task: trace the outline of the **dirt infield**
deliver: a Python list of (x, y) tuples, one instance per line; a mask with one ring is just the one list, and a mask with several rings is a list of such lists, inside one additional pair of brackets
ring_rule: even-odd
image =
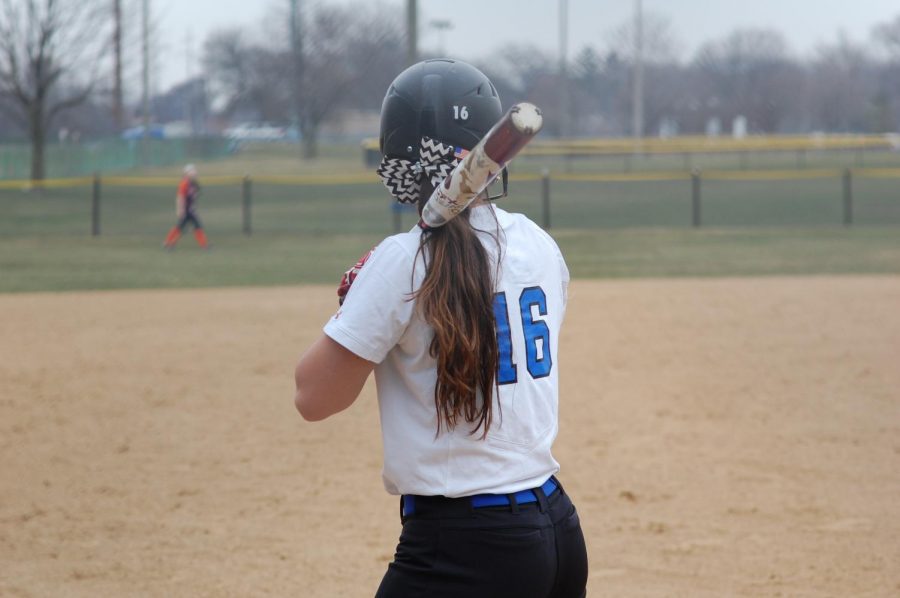
[[(333, 288), (298, 288), (0, 295), (0, 596), (371, 596), (390, 558), (399, 532), (398, 502), (380, 487), (381, 448), (373, 385), (347, 413), (320, 424), (305, 424), (292, 408), (292, 365), (336, 306)], [(590, 549), (590, 596), (898, 596), (900, 587), (900, 277), (574, 282), (561, 348), (561, 430), (555, 452), (563, 467), (560, 477), (579, 507)]]

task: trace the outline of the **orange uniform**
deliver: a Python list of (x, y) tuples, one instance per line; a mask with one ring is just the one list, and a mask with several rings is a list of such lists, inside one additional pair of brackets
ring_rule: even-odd
[(196, 201), (200, 190), (200, 186), (195, 177), (195, 171), (186, 169), (186, 174), (180, 182), (178, 188), (176, 198), (178, 210), (178, 223), (170, 230), (164, 243), (164, 248), (172, 249), (189, 223), (194, 227), (194, 235), (201, 248), (208, 248), (208, 242), (202, 224), (195, 211)]

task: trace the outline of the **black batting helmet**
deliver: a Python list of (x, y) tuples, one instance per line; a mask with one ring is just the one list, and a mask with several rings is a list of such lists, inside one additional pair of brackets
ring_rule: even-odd
[(464, 62), (448, 59), (431, 59), (412, 65), (395, 78), (384, 99), (381, 112), (380, 147), (382, 154), (389, 158), (418, 159), (420, 139), (427, 137), (455, 147), (471, 150), (502, 115), (501, 103), (497, 92), (490, 80), (478, 69)]
[[(435, 186), (446, 176), (463, 153), (457, 150), (471, 150), (502, 116), (501, 102), (494, 86), (480, 70), (464, 62), (448, 59), (431, 59), (413, 65), (397, 76), (389, 88), (383, 102), (381, 115), (380, 144), (383, 159), (378, 171), (393, 196), (402, 203), (413, 203), (421, 197), (421, 181), (429, 180)], [(507, 194), (508, 174), (505, 168), (502, 174), (502, 192), (487, 199), (497, 199)]]

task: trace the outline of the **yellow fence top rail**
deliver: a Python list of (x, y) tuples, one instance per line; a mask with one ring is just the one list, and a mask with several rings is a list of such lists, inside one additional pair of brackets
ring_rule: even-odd
[[(121, 186), (160, 187), (169, 187), (176, 188), (181, 180), (180, 177), (151, 177), (129, 176), (101, 176), (102, 185)], [(243, 177), (239, 176), (211, 176), (203, 177), (199, 180), (202, 185), (237, 185), (242, 181)]]
[(0, 180), (0, 189), (13, 189), (25, 191), (33, 189), (48, 188), (65, 188), (90, 185), (93, 181), (93, 177), (76, 177), (72, 178), (47, 179), (40, 181), (32, 181), (29, 179), (22, 179)]
[[(853, 176), (872, 178), (900, 178), (900, 168), (861, 167), (848, 169), (836, 168), (730, 170), (716, 170), (694, 171), (704, 180), (808, 180), (842, 176), (848, 170)], [(253, 184), (290, 185), (318, 185), (327, 186), (369, 184), (378, 184), (378, 177), (374, 173), (311, 175), (206, 176), (201, 181), (202, 185), (213, 186), (239, 185), (248, 178)], [(668, 181), (690, 179), (693, 173), (687, 170), (667, 171), (651, 171), (596, 173), (551, 173), (550, 178), (557, 181), (590, 182)], [(93, 176), (32, 181), (26, 179), (0, 180), (0, 189), (12, 189), (26, 191), (43, 188), (68, 188), (90, 186), (94, 180)], [(170, 187), (174, 190), (180, 179), (176, 177), (138, 177), (110, 176), (99, 179), (102, 186), (145, 187)], [(534, 173), (516, 173), (511, 176), (512, 181), (523, 182), (540, 180), (542, 175)]]
[[(537, 139), (523, 150), (523, 155), (542, 156), (564, 156), (642, 153), (647, 154), (732, 152), (747, 151), (791, 151), (889, 149), (900, 150), (900, 135), (832, 135), (815, 134), (811, 135), (753, 135), (742, 138), (725, 137), (685, 136), (666, 138), (643, 138), (636, 140), (632, 138), (548, 139)], [(361, 145), (368, 150), (379, 150), (378, 139), (366, 139)]]
[(724, 171), (716, 170), (705, 171), (701, 172), (703, 180), (765, 180), (769, 181), (782, 180), (804, 180), (839, 177), (843, 175), (843, 169), (816, 169), (794, 170), (769, 170)]
[(251, 177), (254, 182), (289, 185), (337, 185), (371, 183), (380, 182), (378, 175), (374, 172), (355, 174), (313, 175), (263, 175)]
[(691, 173), (687, 171), (646, 171), (642, 172), (622, 173), (564, 173), (554, 174), (550, 177), (554, 180), (582, 182), (619, 182), (642, 181), (659, 181), (686, 180), (691, 178)]
[(537, 140), (525, 149), (524, 153), (532, 155), (579, 155), (644, 153), (648, 154), (729, 152), (752, 151), (756, 152), (773, 151), (855, 150), (864, 149), (892, 149), (897, 147), (897, 140), (887, 136), (750, 136), (738, 139), (727, 137), (677, 137), (665, 139), (654, 138), (632, 139)]

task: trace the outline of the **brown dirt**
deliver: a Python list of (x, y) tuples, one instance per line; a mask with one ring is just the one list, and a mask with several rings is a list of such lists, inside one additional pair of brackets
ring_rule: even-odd
[[(349, 411), (321, 424), (304, 423), (292, 408), (292, 365), (335, 306), (333, 288), (302, 288), (0, 295), (0, 596), (370, 596), (392, 554), (399, 529), (397, 500), (382, 491), (380, 439), (372, 385)], [(561, 431), (556, 448), (563, 480), (579, 507), (590, 549), (590, 596), (897, 596), (900, 586), (900, 277), (574, 282), (561, 351)]]

